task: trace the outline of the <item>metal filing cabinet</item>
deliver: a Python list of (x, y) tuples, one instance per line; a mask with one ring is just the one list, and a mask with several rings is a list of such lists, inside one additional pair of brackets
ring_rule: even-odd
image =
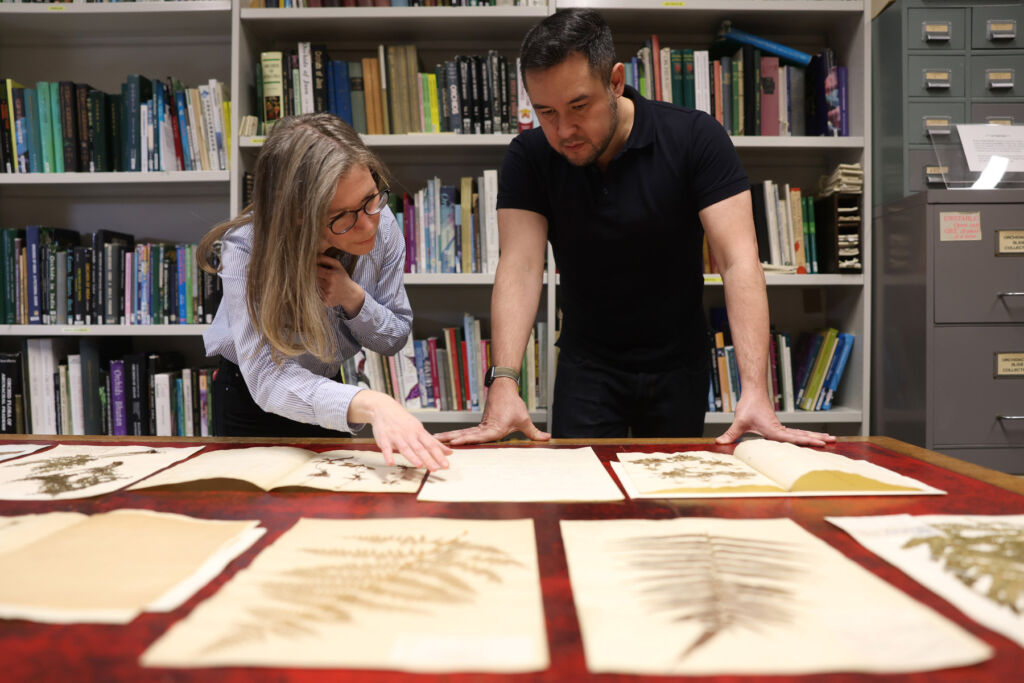
[(958, 191), (927, 191), (874, 209), (874, 251), (871, 433), (891, 436), (992, 468), (1024, 475), (1024, 190)]
[(1024, 5), (1021, 0), (897, 0), (878, 15), (872, 23), (873, 117), (873, 201), (877, 206), (921, 190), (943, 188), (942, 175), (958, 171), (941, 167), (929, 137), (939, 144), (958, 145), (955, 123), (999, 123), (1020, 125), (1024, 120)]

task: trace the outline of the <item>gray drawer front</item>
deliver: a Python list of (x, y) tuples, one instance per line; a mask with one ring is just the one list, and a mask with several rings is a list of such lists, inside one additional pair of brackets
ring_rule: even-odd
[(994, 378), (994, 352), (1024, 352), (1024, 325), (1018, 326), (936, 326), (933, 331), (934, 353), (931, 369), (933, 380), (932, 409), (933, 443), (937, 445), (1009, 446), (1024, 447), (1024, 420), (1000, 420), (997, 415), (1014, 416), (1024, 414), (1024, 378)]
[[(908, 104), (906, 108), (905, 134), (905, 141), (909, 144), (929, 144), (933, 142), (933, 137), (935, 142), (951, 143), (958, 140), (954, 125), (965, 122), (966, 105), (962, 102), (935, 100), (927, 102), (918, 101)], [(935, 136), (931, 137), (927, 134), (926, 125), (935, 131)], [(948, 132), (943, 132), (943, 121), (949, 121)]]
[(1024, 52), (1014, 55), (989, 55), (972, 57), (970, 64), (971, 79), (970, 90), (971, 96), (988, 98), (1001, 97), (1020, 97), (1024, 92), (1020, 79), (1024, 76)]
[(965, 93), (965, 75), (964, 58), (960, 56), (943, 56), (935, 55), (908, 56), (907, 94), (912, 97), (946, 98), (953, 97), (963, 97)]
[(942, 453), (961, 460), (1006, 473), (1018, 475), (1024, 474), (1024, 447), (996, 448), (948, 448), (939, 446), (934, 449)]
[(988, 123), (993, 121), (1006, 122), (1010, 125), (1024, 125), (1024, 102), (988, 102), (971, 104), (971, 121), (975, 123)]
[[(951, 205), (934, 205), (929, 208), (930, 239), (934, 257), (934, 318), (937, 323), (1010, 323), (1024, 322), (1024, 296), (998, 296), (1002, 292), (1024, 292), (1024, 256), (1010, 255), (997, 256), (997, 231), (1003, 229), (1024, 230), (1024, 207), (1017, 204), (955, 204)], [(980, 212), (981, 240), (971, 241), (940, 241), (941, 215), (945, 212), (970, 213)]]
[(908, 49), (915, 50), (963, 50), (965, 43), (965, 10), (954, 8), (950, 9), (937, 8), (933, 9), (908, 9), (905, 43)]
[(1024, 26), (1024, 7), (1017, 5), (990, 5), (972, 7), (972, 18), (971, 43), (973, 49), (1003, 49), (1024, 47), (1024, 41), (1021, 36), (1021, 30)]
[[(908, 176), (908, 187), (912, 193), (932, 189), (946, 189), (946, 184), (942, 177), (943, 172), (936, 158), (936, 151), (931, 146), (925, 147), (910, 148), (908, 152), (907, 170)], [(942, 147), (942, 159), (947, 160), (959, 160), (961, 156), (955, 147)], [(947, 168), (953, 161), (946, 161), (947, 167), (946, 174), (954, 178), (963, 177), (959, 167)]]

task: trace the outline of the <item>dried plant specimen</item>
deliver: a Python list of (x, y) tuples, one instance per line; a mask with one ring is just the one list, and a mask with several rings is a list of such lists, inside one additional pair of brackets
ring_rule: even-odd
[[(31, 476), (20, 478), (15, 481), (38, 481), (38, 492), (43, 495), (56, 496), (64, 493), (83, 490), (98, 485), (130, 478), (120, 474), (119, 468), (125, 463), (121, 460), (109, 461), (103, 465), (87, 466), (100, 459), (98, 456), (82, 453), (63, 456), (54, 456), (41, 461), (20, 463), (13, 463), (11, 467), (27, 466), (31, 468)], [(156, 453), (155, 449), (144, 449), (118, 454), (118, 456)]]
[(978, 521), (974, 522), (936, 522), (929, 525), (941, 533), (935, 535), (911, 538), (902, 546), (907, 549), (923, 545), (928, 548), (931, 558), (942, 565), (945, 570), (966, 586), (995, 603), (1011, 610), (1019, 616), (1024, 610), (1024, 527), (1011, 524)]
[(260, 589), (269, 604), (247, 609), (247, 619), (238, 623), (230, 632), (204, 649), (206, 653), (253, 641), (261, 641), (273, 636), (284, 638), (316, 634), (318, 624), (338, 622), (357, 622), (361, 611), (433, 614), (446, 605), (472, 603), (477, 592), (475, 585), (484, 582), (501, 584), (503, 568), (524, 566), (508, 553), (495, 546), (470, 542), (464, 533), (453, 536), (399, 535), (362, 535), (346, 537), (335, 547), (303, 548), (302, 553), (318, 558), (324, 558), (324, 562), (277, 572), (273, 579), (261, 582)]
[(612, 548), (621, 555), (633, 572), (637, 587), (652, 612), (668, 612), (676, 622), (697, 622), (703, 631), (679, 654), (682, 660), (715, 637), (737, 629), (760, 630), (767, 627), (788, 624), (793, 618), (794, 585), (800, 581), (803, 565), (791, 546), (763, 540), (697, 533), (638, 537), (616, 543)]

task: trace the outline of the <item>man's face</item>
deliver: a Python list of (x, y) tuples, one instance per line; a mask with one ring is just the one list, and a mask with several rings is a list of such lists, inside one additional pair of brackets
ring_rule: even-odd
[(617, 123), (617, 97), (591, 69), (585, 56), (580, 53), (573, 53), (563, 62), (548, 69), (528, 69), (526, 83), (528, 93), (549, 144), (572, 164), (582, 166), (594, 163), (606, 152), (615, 132)]

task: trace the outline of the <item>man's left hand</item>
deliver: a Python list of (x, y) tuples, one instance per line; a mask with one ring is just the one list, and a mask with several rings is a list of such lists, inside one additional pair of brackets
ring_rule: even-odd
[(717, 444), (731, 444), (746, 432), (753, 432), (771, 440), (792, 443), (805, 446), (823, 446), (836, 441), (835, 437), (828, 434), (787, 427), (781, 424), (766, 396), (753, 397), (762, 392), (744, 393), (738, 402), (733, 423), (725, 433), (716, 439)]

